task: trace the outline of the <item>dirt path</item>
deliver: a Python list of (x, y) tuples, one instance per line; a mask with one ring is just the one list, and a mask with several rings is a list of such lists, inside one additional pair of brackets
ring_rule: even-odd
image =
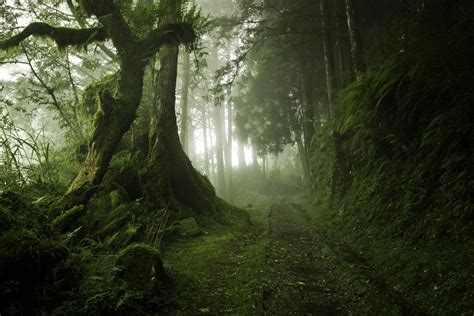
[(382, 281), (378, 280), (362, 255), (342, 244), (335, 241), (319, 230), (302, 208), (297, 205), (283, 201), (272, 205), (269, 214), (269, 222), (268, 245), (266, 251), (266, 264), (271, 286), (265, 289), (263, 299), (264, 313), (270, 315), (407, 315), (422, 314), (415, 311), (396, 293), (386, 286)]
[(165, 263), (167, 268), (178, 282), (176, 290), (178, 294), (177, 310), (170, 310), (168, 314), (189, 315), (205, 314), (210, 315), (423, 315), (410, 306), (404, 298), (379, 279), (362, 255), (318, 228), (302, 207), (284, 198), (268, 207), (261, 209), (255, 209), (250, 212), (255, 221), (253, 225), (224, 225), (200, 238), (176, 243), (170, 250), (165, 252)]
[(274, 204), (271, 208), (269, 218), (269, 240), (266, 257), (266, 261), (272, 286), (265, 291), (264, 302), (265, 311), (269, 314), (292, 315), (329, 315), (350, 314), (357, 309), (357, 297), (345, 290), (343, 285), (334, 277), (333, 269), (326, 258), (325, 252), (321, 248), (325, 244), (317, 239), (298, 212), (288, 204)]

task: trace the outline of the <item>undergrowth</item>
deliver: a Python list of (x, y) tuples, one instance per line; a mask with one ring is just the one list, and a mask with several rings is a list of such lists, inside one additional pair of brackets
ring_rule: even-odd
[(469, 86), (473, 76), (472, 67), (458, 68), (461, 59), (466, 61), (467, 48), (460, 49), (455, 53), (438, 44), (438, 48), (423, 52), (423, 56), (401, 53), (389, 59), (377, 70), (345, 89), (339, 96), (336, 123), (318, 128), (311, 157), (316, 193), (314, 204), (318, 218), (345, 238), (365, 251), (393, 286), (410, 295), (414, 301), (432, 313), (451, 314), (473, 313), (473, 287), (474, 219), (473, 138), (474, 96)]

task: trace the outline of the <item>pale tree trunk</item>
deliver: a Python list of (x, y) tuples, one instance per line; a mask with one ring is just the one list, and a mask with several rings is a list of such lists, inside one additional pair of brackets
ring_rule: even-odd
[(323, 40), (324, 58), (326, 81), (327, 87), (328, 113), (330, 120), (333, 116), (333, 108), (334, 104), (333, 97), (336, 86), (335, 79), (335, 70), (333, 50), (332, 44), (332, 36), (330, 28), (329, 29), (330, 23), (327, 0), (321, 0), (321, 7), (320, 5), (322, 20), (322, 32)]
[(214, 108), (214, 122), (216, 143), (215, 145), (217, 168), (217, 191), (220, 196), (226, 196), (226, 184), (225, 169), (224, 162), (223, 129), (222, 122), (223, 124), (222, 116), (221, 111), (222, 113), (222, 109), (219, 105)]
[(308, 157), (301, 138), (301, 135), (300, 135), (296, 137), (296, 141), (299, 155), (302, 167), (303, 173), (303, 178), (305, 186), (312, 190), (311, 176), (310, 175), (309, 164)]
[(208, 177), (210, 176), (210, 167), (209, 156), (208, 139), (207, 122), (206, 111), (204, 106), (202, 106), (201, 111), (201, 120), (203, 132), (204, 150), (204, 162), (205, 172)]
[(273, 170), (278, 170), (279, 154), (277, 154), (279, 153), (275, 154), (273, 162)]
[(233, 167), (232, 154), (233, 126), (233, 113), (232, 104), (230, 100), (228, 100), (227, 113), (228, 113), (227, 118), (227, 147), (226, 145), (227, 159), (226, 158), (227, 165), (226, 167), (227, 171), (227, 190), (228, 192), (232, 192), (232, 185)]
[(355, 4), (355, 0), (345, 0), (346, 7), (347, 23), (349, 32), (349, 36), (351, 45), (351, 53), (353, 66), (355, 75), (357, 80), (360, 80), (366, 73), (366, 65), (364, 60), (361, 39), (360, 28), (357, 17), (357, 13)]
[(255, 147), (256, 146), (252, 146), (252, 158), (254, 171), (259, 171), (259, 167), (257, 155), (257, 151)]
[(189, 138), (188, 127), (188, 112), (189, 114), (188, 105), (189, 92), (190, 60), (190, 55), (185, 49), (182, 55), (183, 57), (182, 89), (181, 90), (181, 117), (180, 126), (181, 132), (180, 137), (182, 146), (184, 151), (189, 155), (189, 141), (188, 136)]
[(244, 145), (239, 139), (238, 144), (238, 154), (239, 166), (239, 170), (241, 170), (241, 171), (246, 169), (245, 152)]
[(303, 127), (304, 145), (306, 150), (309, 151), (311, 146), (311, 142), (315, 133), (314, 123), (315, 117), (314, 95), (313, 72), (311, 67), (307, 67), (303, 66), (302, 68), (303, 80), (302, 85), (303, 115)]
[[(208, 118), (209, 133), (210, 149), (211, 174), (214, 183), (216, 183), (216, 171), (215, 152), (215, 146), (212, 135), (212, 126), (211, 116), (215, 113), (209, 113)], [(215, 126), (214, 128), (214, 136), (215, 134)]]
[(335, 25), (337, 53), (338, 65), (338, 69), (340, 80), (340, 87), (345, 87), (347, 82), (346, 64), (345, 52), (344, 45), (343, 33), (342, 29), (346, 30), (343, 25), (342, 20), (338, 17), (344, 16), (345, 12), (343, 9), (344, 5), (341, 5), (343, 0), (335, 0), (336, 9), (335, 10), (336, 14)]

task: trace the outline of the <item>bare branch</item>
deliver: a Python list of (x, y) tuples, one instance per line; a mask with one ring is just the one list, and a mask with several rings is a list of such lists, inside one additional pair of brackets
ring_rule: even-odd
[(86, 45), (92, 42), (101, 42), (106, 40), (110, 37), (104, 28), (88, 28), (80, 29), (60, 27), (55, 27), (46, 23), (34, 22), (27, 26), (23, 31), (16, 35), (0, 42), (0, 50), (4, 50), (18, 46), (21, 42), (31, 36), (46, 37), (53, 39), (59, 47), (74, 46), (79, 46)]

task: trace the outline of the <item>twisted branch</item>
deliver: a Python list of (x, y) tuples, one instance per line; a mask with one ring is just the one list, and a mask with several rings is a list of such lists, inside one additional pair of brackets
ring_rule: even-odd
[(94, 42), (102, 42), (108, 39), (109, 35), (105, 29), (100, 27), (79, 29), (52, 26), (46, 23), (36, 22), (30, 24), (21, 32), (10, 38), (0, 41), (0, 50), (4, 50), (18, 46), (21, 42), (31, 36), (45, 37), (53, 39), (60, 48), (63, 48), (67, 46), (82, 46)]

